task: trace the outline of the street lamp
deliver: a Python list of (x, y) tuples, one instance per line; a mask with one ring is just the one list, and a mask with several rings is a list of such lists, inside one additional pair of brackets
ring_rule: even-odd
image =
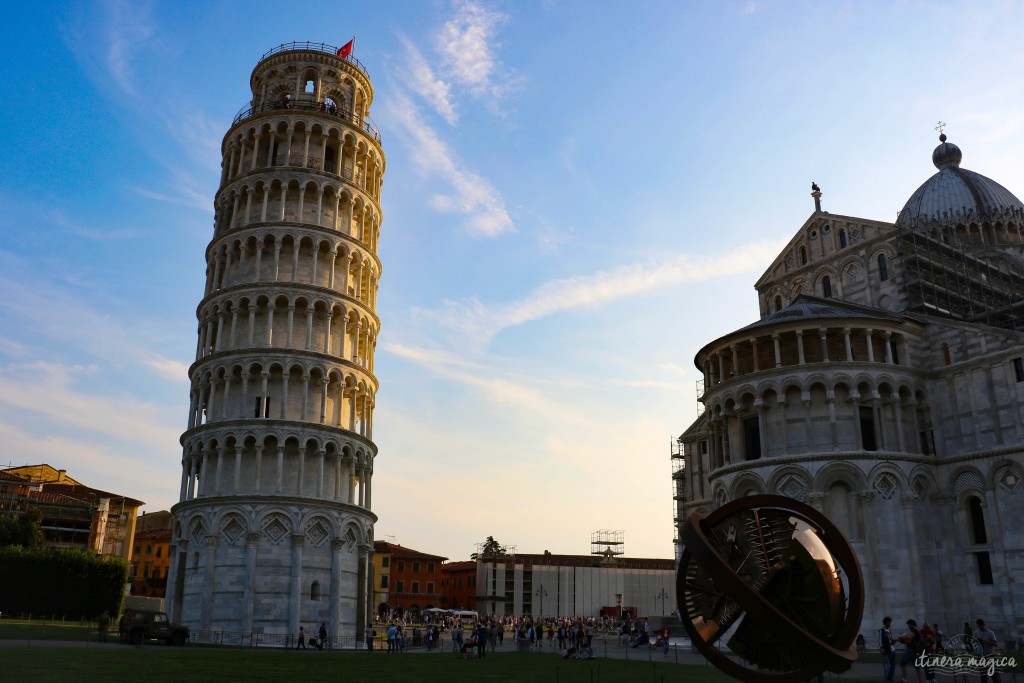
[(665, 600), (669, 597), (667, 592), (663, 587), (656, 595), (657, 598), (661, 598), (662, 602), (662, 615), (666, 614), (665, 613)]
[(547, 592), (542, 585), (536, 590), (534, 594), (539, 598), (540, 602), (540, 612), (539, 616), (543, 616), (543, 598), (549, 594)]

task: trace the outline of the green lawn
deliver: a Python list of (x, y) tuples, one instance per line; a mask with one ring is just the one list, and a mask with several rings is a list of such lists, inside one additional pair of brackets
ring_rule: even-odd
[(88, 648), (0, 647), (0, 677), (11, 682), (140, 680), (146, 683), (173, 682), (293, 681), (304, 683), (320, 681), (454, 683), (458, 681), (524, 683), (670, 683), (683, 681), (722, 682), (731, 680), (709, 666), (688, 666), (657, 662), (602, 659), (583, 661), (564, 660), (553, 654), (532, 653), (528, 654), (497, 653), (480, 660), (462, 660), (446, 653), (393, 655), (382, 653), (351, 652), (347, 653), (257, 650), (249, 651), (190, 647), (175, 649), (155, 645), (141, 648), (128, 647), (111, 649)]

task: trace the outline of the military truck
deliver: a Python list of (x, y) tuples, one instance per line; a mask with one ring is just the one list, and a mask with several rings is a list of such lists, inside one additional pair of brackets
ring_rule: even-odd
[(164, 612), (148, 610), (129, 610), (125, 611), (120, 627), (120, 633), (122, 640), (131, 644), (139, 645), (148, 640), (161, 640), (170, 645), (181, 646), (188, 640), (190, 632), (188, 627), (170, 622)]

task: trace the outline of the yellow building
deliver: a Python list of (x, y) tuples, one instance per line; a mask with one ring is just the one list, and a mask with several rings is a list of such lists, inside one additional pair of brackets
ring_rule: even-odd
[(150, 514), (143, 514), (137, 518), (130, 572), (131, 582), (130, 596), (165, 598), (167, 575), (169, 565), (170, 544), (173, 520), (169, 511), (160, 511)]
[(22, 479), (16, 491), (5, 494), (0, 501), (0, 509), (14, 511), (39, 510), (42, 514), (42, 526), (46, 547), (89, 549), (102, 556), (119, 557), (130, 563), (132, 555), (136, 515), (143, 502), (123, 495), (92, 488), (68, 476), (66, 470), (54, 468), (46, 463), (8, 468), (1, 472)]
[(378, 614), (387, 614), (390, 591), (390, 581), (391, 555), (389, 544), (375, 541), (374, 546), (372, 587), (373, 585), (373, 599), (372, 610)]

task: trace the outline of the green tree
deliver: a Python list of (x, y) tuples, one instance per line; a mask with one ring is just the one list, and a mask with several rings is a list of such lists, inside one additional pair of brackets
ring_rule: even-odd
[(41, 524), (41, 513), (37, 510), (18, 513), (12, 512), (0, 514), (0, 547), (19, 546), (28, 549), (43, 547), (43, 534)]
[(471, 554), (471, 560), (484, 559), (488, 559), (503, 556), (506, 552), (506, 547), (496, 541), (493, 536), (488, 536), (481, 548), (480, 552)]

